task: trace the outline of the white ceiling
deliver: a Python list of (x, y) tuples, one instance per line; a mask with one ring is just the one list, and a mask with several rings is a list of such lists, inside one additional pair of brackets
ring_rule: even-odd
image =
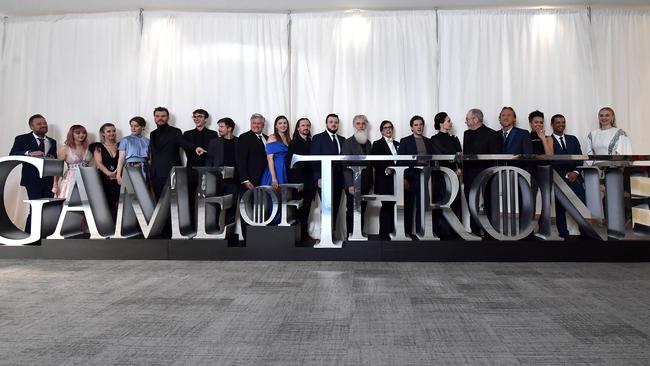
[(170, 10), (249, 12), (300, 12), (357, 9), (373, 10), (455, 8), (486, 7), (531, 7), (560, 6), (567, 5), (571, 6), (598, 5), (650, 5), (650, 0), (498, 0), (241, 0), (237, 1), (229, 0), (52, 0), (0, 0), (0, 14), (15, 16), (57, 14), (136, 10), (140, 8), (147, 10)]

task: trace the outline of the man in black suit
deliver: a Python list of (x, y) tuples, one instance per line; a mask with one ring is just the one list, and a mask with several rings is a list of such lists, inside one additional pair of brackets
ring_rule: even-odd
[[(392, 122), (384, 120), (380, 125), (381, 138), (373, 142), (372, 147), (372, 155), (397, 155), (399, 147), (399, 142), (395, 141), (393, 137), (394, 129)], [(390, 163), (382, 164), (376, 164), (374, 168), (374, 194), (394, 195), (394, 180), (393, 178), (394, 170), (389, 168)], [(390, 240), (390, 233), (394, 231), (394, 208), (395, 202), (382, 201), (379, 217), (380, 224), (379, 233), (381, 240)]]
[[(305, 162), (296, 164), (293, 168), (288, 170), (289, 183), (303, 183), (303, 190), (297, 193), (297, 198), (303, 200), (303, 204), (298, 210), (297, 214), (301, 227), (301, 241), (309, 244), (313, 244), (315, 240), (308, 235), (308, 219), (312, 202), (315, 196), (313, 176), (312, 164)], [(287, 160), (285, 166), (289, 168), (293, 154), (305, 155), (309, 155), (312, 141), (311, 136), (311, 123), (309, 119), (305, 118), (300, 118), (296, 123), (293, 135), (288, 147)]]
[(255, 113), (250, 117), (250, 130), (240, 135), (238, 140), (236, 161), (240, 182), (244, 189), (252, 189), (260, 184), (261, 178), (265, 169), (268, 165), (265, 148), (267, 136), (262, 132), (265, 124), (265, 119), (261, 114)]
[[(238, 138), (234, 136), (233, 132), (235, 127), (235, 123), (229, 116), (221, 119), (217, 122), (218, 130), (220, 136), (209, 141), (208, 146), (208, 151), (205, 165), (215, 167), (231, 167), (235, 168), (235, 172), (233, 178), (223, 182), (223, 194), (232, 194), (236, 202), (238, 195), (239, 179), (236, 168), (236, 158), (237, 142)], [(237, 203), (235, 202), (232, 207), (226, 210), (226, 215), (225, 222), (228, 223), (234, 222), (236, 214)], [(218, 218), (220, 214), (220, 208), (218, 205), (216, 213)]]
[[(181, 130), (168, 124), (169, 118), (169, 111), (164, 107), (159, 106), (154, 109), (153, 113), (155, 122), (157, 126), (156, 130), (152, 131), (150, 135), (151, 175), (151, 181), (156, 201), (161, 199), (165, 185), (168, 181), (171, 169), (176, 166), (182, 166), (180, 154), (180, 147), (195, 152), (198, 156), (206, 152), (202, 147), (198, 147), (184, 138)], [(171, 223), (171, 211), (164, 228), (160, 236), (162, 238), (170, 238), (172, 234)]]
[(156, 199), (160, 199), (165, 185), (168, 179), (172, 167), (182, 165), (179, 148), (182, 148), (193, 152), (198, 155), (201, 155), (207, 151), (186, 140), (183, 136), (181, 130), (168, 124), (169, 118), (169, 111), (164, 107), (156, 107), (153, 113), (155, 122), (157, 126), (156, 130), (152, 131), (150, 135), (151, 169), (151, 181)]
[[(366, 115), (358, 115), (353, 118), (354, 135), (344, 141), (341, 150), (341, 154), (346, 155), (367, 155), (371, 153), (371, 143), (368, 137), (368, 121)], [(348, 237), (353, 231), (354, 192), (355, 194), (354, 179), (354, 173), (350, 168), (346, 168), (343, 172), (345, 181), (346, 207), (346, 224)], [(372, 187), (373, 180), (372, 171), (372, 167), (369, 166), (361, 172), (361, 194), (368, 194)], [(367, 201), (361, 201), (362, 231), (365, 226), (365, 213), (367, 205)]]
[[(483, 112), (479, 109), (470, 109), (466, 116), (466, 123), (469, 129), (464, 132), (463, 147), (463, 152), (466, 155), (479, 154), (498, 154), (502, 153), (502, 145), (499, 133), (483, 124)], [(478, 174), (485, 169), (494, 165), (492, 162), (482, 161), (464, 161), (463, 166), (463, 175), (464, 193), (469, 203), (469, 196), (470, 188)], [(471, 232), (480, 236), (480, 224), (471, 219)], [(490, 201), (488, 194), (484, 199), (485, 211), (490, 213), (489, 209)]]
[[(192, 118), (196, 128), (183, 132), (183, 138), (192, 144), (207, 151), (209, 141), (218, 137), (217, 132), (208, 128), (207, 125), (209, 114), (205, 109), (197, 109), (192, 114)], [(193, 149), (184, 148), (187, 160), (188, 184), (189, 201), (192, 212), (195, 210), (195, 201), (198, 182), (198, 173), (192, 167), (200, 167), (206, 165), (207, 154), (197, 155)], [(194, 224), (194, 215), (192, 215), (192, 221)]]
[[(57, 151), (56, 140), (46, 136), (48, 129), (48, 125), (46, 120), (41, 114), (35, 114), (29, 118), (28, 122), (31, 132), (16, 137), (13, 145), (10, 151), (10, 155), (17, 155), (37, 157), (56, 158)], [(49, 198), (53, 197), (53, 177), (48, 177), (40, 178), (37, 169), (31, 165), (23, 164), (21, 180), (20, 184), (25, 187), (29, 199)], [(31, 211), (27, 218), (25, 230), (29, 232), (31, 225)]]
[[(410, 235), (415, 239), (413, 228), (413, 211), (415, 207), (415, 229), (418, 233), (423, 231), (422, 224), (420, 196), (420, 170), (412, 167), (406, 170), (404, 182), (405, 186), (404, 197), (405, 200), (404, 205), (404, 222), (406, 235)], [(420, 116), (416, 115), (411, 118), (410, 123), (412, 134), (401, 139), (398, 152), (399, 155), (431, 155), (434, 151), (432, 141), (423, 135), (424, 131), (425, 123), (424, 119)]]
[[(318, 134), (314, 135), (310, 150), (311, 155), (339, 155), (341, 152), (341, 148), (345, 139), (341, 136), (337, 134), (339, 123), (339, 119), (337, 115), (332, 113), (326, 117), (326, 130)], [(336, 231), (335, 227), (338, 215), (339, 207), (344, 184), (342, 165), (339, 163), (333, 163), (332, 170), (332, 177), (321, 177), (321, 168), (320, 163), (315, 163), (313, 167), (314, 182), (320, 195), (321, 179), (331, 179), (333, 188), (332, 197), (332, 230)]]
[[(556, 114), (551, 119), (551, 126), (553, 130), (553, 150), (555, 155), (582, 155), (581, 147), (579, 141), (575, 136), (565, 134), (566, 120), (564, 116), (560, 114)], [(577, 169), (579, 161), (555, 161), (550, 164), (564, 180), (578, 197), (584, 202), (585, 198), (585, 190), (583, 185), (583, 181)], [(569, 234), (567, 227), (566, 220), (565, 210), (556, 199), (555, 205), (556, 211), (556, 225), (560, 236), (566, 238)]]
[[(240, 135), (237, 143), (236, 156), (236, 166), (239, 178), (242, 188), (240, 194), (259, 186), (264, 171), (268, 165), (266, 152), (265, 148), (267, 136), (262, 132), (265, 124), (265, 119), (261, 114), (255, 113), (250, 117), (250, 130)], [(241, 222), (242, 228), (242, 233), (246, 238), (246, 232), (247, 224), (242, 218)]]

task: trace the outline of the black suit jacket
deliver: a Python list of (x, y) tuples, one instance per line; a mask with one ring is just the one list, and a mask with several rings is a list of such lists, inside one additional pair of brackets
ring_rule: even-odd
[[(582, 155), (581, 147), (578, 139), (574, 136), (565, 134), (564, 138), (566, 149), (563, 149), (558, 141), (552, 135), (554, 150), (554, 154), (559, 155)], [(558, 173), (561, 177), (565, 177), (567, 173), (576, 170), (576, 167), (582, 163), (575, 161), (554, 161), (550, 164)]]
[[(303, 183), (307, 189), (313, 186), (313, 164), (306, 162), (302, 162), (295, 165), (292, 169), (287, 169), (289, 177), (289, 182), (294, 183)], [(303, 155), (310, 155), (311, 145), (312, 141), (310, 137), (306, 140), (298, 136), (289, 142), (287, 158), (285, 166), (288, 168), (291, 163), (292, 157), (294, 154)]]
[[(259, 185), (265, 169), (268, 165), (264, 143), (260, 141), (256, 134), (250, 130), (240, 135), (236, 146), (236, 168), (238, 172), (240, 183), (247, 181), (251, 182), (255, 186)], [(267, 136), (263, 134), (263, 138), (266, 140)]]
[[(339, 155), (337, 148), (334, 144), (327, 130), (313, 136), (311, 146), (311, 155)], [(342, 165), (338, 163), (334, 163), (332, 168), (333, 182), (336, 187), (343, 187), (343, 178)], [(321, 167), (320, 163), (315, 163), (313, 168), (314, 182), (321, 178)], [(336, 136), (342, 149), (345, 140), (343, 137), (337, 134)]]
[[(363, 150), (362, 145), (357, 142), (355, 137), (353, 136), (344, 141), (341, 150), (341, 155), (367, 155), (371, 153), (372, 146), (370, 141), (366, 141), (365, 146), (365, 153)], [(368, 166), (362, 171), (361, 178), (361, 187), (363, 191), (369, 191), (372, 186), (373, 181), (372, 177), (372, 166)], [(346, 188), (354, 185), (354, 179), (352, 169), (347, 168), (343, 171)]]
[[(26, 188), (30, 192), (42, 191), (43, 188), (52, 187), (53, 183), (53, 177), (40, 178), (37, 169), (31, 165), (23, 164), (22, 171), (22, 175), (20, 184)], [(31, 151), (38, 150), (38, 143), (32, 132), (30, 132), (25, 134), (17, 136), (10, 151), (10, 155), (17, 155), (24, 156), (27, 151)], [(50, 148), (45, 154), (52, 157), (57, 157), (57, 148), (55, 140), (46, 136), (46, 137), (50, 144)]]
[(151, 171), (151, 175), (152, 181), (161, 181), (168, 178), (172, 167), (177, 166), (182, 166), (179, 148), (193, 150), (197, 147), (185, 139), (180, 129), (169, 125), (164, 125), (156, 128), (150, 135)]
[[(385, 175), (385, 169), (392, 164), (388, 163), (376, 163), (374, 169), (374, 194), (394, 194), (394, 186), (393, 175)], [(373, 142), (372, 147), (371, 154), (376, 155), (393, 155), (386, 141), (383, 137)], [(392, 140), (396, 151), (399, 151), (399, 142)]]
[[(467, 130), (464, 132), (463, 147), (463, 152), (465, 155), (480, 154), (502, 154), (502, 146), (500, 134), (496, 131), (482, 124), (477, 130)], [(484, 169), (494, 165), (494, 162), (482, 161), (463, 161), (463, 178), (465, 185), (465, 189), (468, 190), (475, 177)]]
[[(410, 135), (401, 139), (399, 146), (398, 155), (418, 155), (417, 147), (414, 135)], [(405, 171), (405, 177), (410, 184), (415, 183), (419, 176), (419, 171), (414, 168), (410, 168)], [(430, 139), (424, 136), (422, 136), (425, 145), (427, 154), (434, 154), (434, 148), (432, 143)]]

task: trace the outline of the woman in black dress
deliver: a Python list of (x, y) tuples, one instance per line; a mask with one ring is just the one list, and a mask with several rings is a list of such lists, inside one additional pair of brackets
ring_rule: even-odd
[(116, 127), (111, 123), (104, 123), (100, 129), (100, 138), (101, 142), (94, 151), (94, 158), (96, 165), (99, 170), (105, 195), (114, 220), (116, 218), (117, 208), (119, 200), (120, 186), (117, 180), (117, 169), (119, 157), (118, 147), (118, 143), (116, 139)]
[[(434, 147), (434, 154), (439, 154), (443, 155), (450, 154), (454, 154), (462, 152), (461, 144), (458, 138), (450, 133), (452, 126), (451, 120), (447, 113), (441, 112), (434, 117), (434, 126), (438, 133), (432, 136), (431, 140)], [(436, 209), (433, 213), (433, 231), (442, 239), (457, 239), (458, 235), (454, 233), (450, 226), (442, 216), (442, 212)], [(434, 184), (433, 198), (434, 202), (439, 202), (443, 200), (446, 195), (447, 189), (443, 174), (440, 173), (433, 175), (432, 180)], [(461, 202), (460, 195), (457, 195), (451, 206), (458, 217), (461, 217)], [(440, 167), (446, 167), (459, 174), (460, 170), (458, 164), (451, 162), (440, 162)]]

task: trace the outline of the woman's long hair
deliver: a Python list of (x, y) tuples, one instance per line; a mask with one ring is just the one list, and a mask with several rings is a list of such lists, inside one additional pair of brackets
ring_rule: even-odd
[(288, 122), (287, 123), (287, 130), (284, 134), (284, 136), (286, 140), (287, 145), (291, 142), (291, 138), (289, 125), (288, 120), (284, 115), (277, 116), (274, 122), (274, 133), (273, 133), (276, 139), (276, 140), (281, 142), (284, 141), (278, 130), (277, 125), (278, 121), (282, 120), (283, 119)]
[(85, 127), (81, 125), (76, 124), (71, 126), (67, 134), (65, 142), (65, 145), (69, 147), (70, 148), (75, 149), (76, 147), (74, 139), (74, 133), (78, 131), (82, 131), (86, 133), (86, 138), (83, 142), (82, 145), (84, 149), (88, 149), (89, 144), (87, 131)]

